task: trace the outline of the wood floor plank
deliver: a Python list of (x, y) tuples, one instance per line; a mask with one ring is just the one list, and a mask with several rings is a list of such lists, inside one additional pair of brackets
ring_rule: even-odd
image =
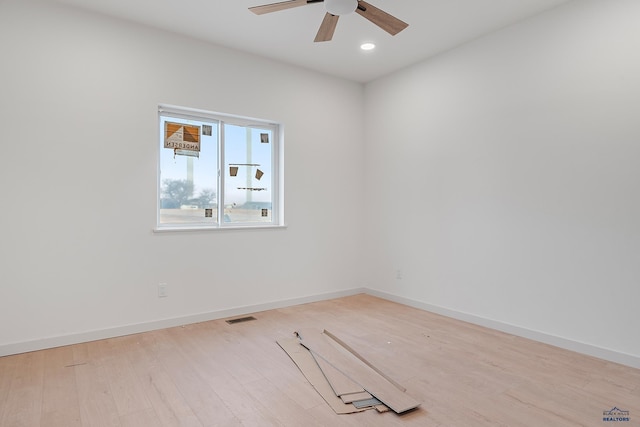
[(129, 414), (120, 417), (121, 427), (156, 427), (161, 425), (160, 420), (157, 415), (153, 409), (147, 409), (136, 412), (128, 413)]
[(141, 334), (139, 338), (141, 344), (135, 347), (135, 351), (131, 351), (128, 355), (135, 373), (138, 377), (145, 393), (158, 419), (157, 427), (204, 427), (201, 423), (175, 384), (158, 359), (160, 353), (164, 347), (159, 341), (164, 339), (162, 331), (154, 331), (153, 333)]
[(24, 427), (39, 426), (42, 412), (42, 399), (44, 368), (44, 352), (33, 352), (17, 356), (15, 360), (14, 369), (10, 374), (11, 380), (7, 397), (4, 407), (4, 413), (0, 423), (1, 426)]
[(220, 384), (209, 384), (198, 372), (198, 366), (191, 363), (185, 355), (189, 353), (189, 347), (180, 345), (180, 338), (176, 338), (171, 329), (172, 334), (170, 336), (175, 345), (172, 350), (164, 352), (159, 356), (159, 360), (178, 389), (187, 401), (191, 409), (202, 424), (206, 427), (213, 425), (236, 425), (240, 422), (227, 407), (216, 393), (214, 388), (224, 386)]
[[(100, 362), (99, 357), (88, 361), (84, 364), (73, 367), (76, 376), (77, 392), (79, 397), (80, 409), (80, 414), (83, 427), (120, 427), (118, 410), (111, 391), (108, 380), (109, 373)], [(93, 347), (93, 351), (96, 352), (98, 343), (90, 343), (89, 347)]]
[(81, 426), (80, 406), (74, 366), (73, 348), (68, 346), (52, 349), (45, 354), (43, 393), (41, 427), (70, 427)]
[(103, 369), (109, 372), (107, 379), (108, 384), (119, 415), (122, 416), (134, 413), (144, 413), (144, 411), (151, 408), (151, 404), (145, 393), (138, 377), (135, 373), (128, 357), (125, 357), (138, 346), (137, 341), (137, 336), (131, 336), (121, 339), (113, 339), (104, 342), (111, 344), (102, 349), (104, 358)]
[[(212, 353), (220, 354), (220, 347), (212, 348), (208, 347), (217, 340), (211, 340), (211, 331), (203, 325), (198, 325), (185, 336), (180, 337), (180, 343), (184, 356), (191, 364), (206, 383), (211, 385), (220, 401), (224, 403), (225, 407), (235, 418), (232, 422), (249, 425), (279, 425), (278, 420), (272, 416), (262, 403), (254, 399), (247, 391), (242, 381), (233, 376), (225, 366), (219, 363), (220, 359), (211, 357)], [(235, 347), (227, 350), (235, 351)]]
[(15, 371), (15, 367), (22, 355), (14, 355), (12, 356), (0, 357), (0, 426), (4, 415), (8, 400), (13, 373)]
[(283, 395), (281, 390), (270, 381), (265, 378), (254, 382), (247, 386), (247, 391), (253, 398), (262, 403), (272, 416), (278, 420), (282, 425), (291, 426), (297, 426), (322, 427), (324, 426), (308, 416), (307, 410), (303, 408), (287, 397)]

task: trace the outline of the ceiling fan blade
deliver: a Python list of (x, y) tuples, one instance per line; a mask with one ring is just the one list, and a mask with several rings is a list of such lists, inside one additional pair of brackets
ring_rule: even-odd
[(259, 6), (250, 7), (249, 10), (258, 15), (274, 12), (291, 8), (302, 6), (313, 3), (323, 2), (325, 0), (289, 0), (276, 3), (263, 5)]
[(364, 1), (360, 0), (357, 7), (356, 12), (392, 35), (395, 35), (406, 28), (408, 24), (393, 16), (375, 7)]
[(322, 42), (331, 40), (335, 31), (339, 17), (338, 15), (333, 15), (327, 12), (322, 22), (315, 39), (314, 42)]

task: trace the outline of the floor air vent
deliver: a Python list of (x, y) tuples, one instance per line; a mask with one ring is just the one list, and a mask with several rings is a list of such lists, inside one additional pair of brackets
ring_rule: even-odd
[(255, 317), (251, 316), (246, 316), (248, 317), (244, 317), (226, 320), (227, 323), (230, 324), (235, 324), (250, 321), (257, 320)]

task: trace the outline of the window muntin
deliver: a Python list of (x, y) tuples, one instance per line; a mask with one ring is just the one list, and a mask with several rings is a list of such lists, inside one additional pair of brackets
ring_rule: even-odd
[[(157, 229), (176, 229), (277, 226), (281, 225), (279, 171), (279, 148), (280, 142), (279, 125), (263, 121), (182, 108), (161, 106), (159, 110), (159, 126), (160, 130)], [(200, 128), (200, 152), (195, 152), (165, 147), (167, 121), (174, 128), (181, 125)], [(185, 129), (185, 139), (188, 133)]]

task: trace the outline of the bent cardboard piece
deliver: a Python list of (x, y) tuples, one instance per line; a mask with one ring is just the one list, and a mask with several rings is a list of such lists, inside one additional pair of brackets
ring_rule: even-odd
[[(342, 395), (365, 392), (361, 386), (350, 379), (320, 357), (317, 357), (311, 352), (314, 359), (323, 373), (333, 390), (335, 395), (340, 397)], [(344, 403), (350, 403), (349, 401)]]
[(302, 339), (301, 344), (309, 349), (347, 376), (359, 384), (368, 392), (397, 413), (402, 413), (417, 408), (421, 403), (399, 389), (391, 382), (328, 336), (318, 331), (310, 330), (305, 330), (297, 333)]
[(371, 408), (363, 408), (359, 409), (350, 404), (346, 404), (338, 397), (334, 393), (326, 379), (310, 353), (306, 348), (302, 346), (297, 338), (278, 339), (277, 343), (289, 356), (314, 388), (334, 411), (337, 414), (346, 414), (360, 412)]

